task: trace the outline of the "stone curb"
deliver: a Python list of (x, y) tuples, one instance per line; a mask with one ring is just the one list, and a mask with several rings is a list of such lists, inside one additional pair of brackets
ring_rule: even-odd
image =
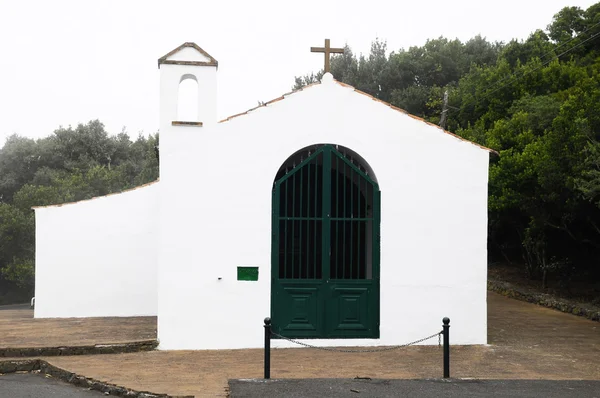
[(29, 357), (52, 356), (87, 355), (106, 354), (127, 353), (145, 351), (151, 351), (158, 346), (158, 340), (147, 340), (145, 341), (140, 341), (124, 343), (104, 344), (99, 344), (83, 346), (38, 347), (40, 348), (30, 347), (17, 347), (13, 348), (5, 347), (0, 347), (0, 357), (11, 358)]
[(42, 373), (71, 384), (81, 387), (102, 392), (108, 395), (133, 398), (195, 398), (192, 396), (173, 396), (165, 394), (158, 394), (145, 391), (137, 391), (128, 388), (107, 383), (73, 373), (57, 367), (43, 360), (37, 359), (31, 359), (29, 360), (10, 360), (0, 361), (0, 374), (6, 373), (27, 372)]
[(507, 297), (527, 302), (554, 309), (562, 312), (584, 317), (591, 320), (600, 322), (600, 312), (594, 309), (586, 308), (580, 304), (566, 300), (557, 298), (551, 295), (547, 294), (528, 291), (522, 288), (518, 288), (509, 283), (500, 281), (488, 280), (487, 286), (489, 291), (492, 291)]

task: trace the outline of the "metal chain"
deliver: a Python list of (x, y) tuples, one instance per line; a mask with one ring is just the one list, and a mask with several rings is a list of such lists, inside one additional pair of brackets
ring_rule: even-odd
[(406, 344), (389, 347), (381, 348), (359, 350), (343, 349), (327, 347), (323, 347), (315, 346), (286, 337), (274, 332), (271, 332), (272, 335), (286, 340), (296, 344), (304, 346), (310, 348), (320, 349), (320, 350), (336, 352), (349, 353), (373, 353), (393, 350), (410, 346), (430, 339), (438, 335), (438, 345), (441, 345), (441, 334), (444, 332), (442, 331), (435, 334), (429, 336)]

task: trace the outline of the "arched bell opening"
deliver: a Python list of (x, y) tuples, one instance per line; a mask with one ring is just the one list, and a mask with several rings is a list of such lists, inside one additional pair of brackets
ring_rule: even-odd
[(177, 121), (197, 122), (199, 117), (198, 112), (199, 90), (197, 77), (191, 74), (185, 74), (180, 79), (178, 91), (177, 114)]

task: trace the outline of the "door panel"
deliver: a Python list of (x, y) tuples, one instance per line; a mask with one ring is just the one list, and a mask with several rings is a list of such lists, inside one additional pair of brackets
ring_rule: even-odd
[(336, 286), (331, 289), (332, 296), (331, 305), (331, 322), (327, 323), (330, 329), (327, 334), (331, 337), (369, 337), (372, 326), (372, 317), (369, 312), (370, 286)]
[(288, 284), (282, 284), (282, 287), (272, 310), (274, 316), (278, 321), (279, 333), (285, 335), (290, 335), (306, 337), (318, 337), (322, 328), (321, 322), (322, 316), (322, 308), (320, 304), (319, 286), (306, 285), (308, 286)]

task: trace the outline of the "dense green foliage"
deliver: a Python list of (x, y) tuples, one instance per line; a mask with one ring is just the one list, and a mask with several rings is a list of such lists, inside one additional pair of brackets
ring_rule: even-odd
[(9, 137), (0, 151), (0, 303), (31, 298), (34, 275), (34, 215), (32, 207), (82, 200), (126, 189), (158, 179), (158, 135), (140, 136), (133, 142), (125, 132), (110, 137), (100, 121), (91, 121), (84, 125), (80, 124), (75, 128), (60, 128), (47, 138), (35, 140), (14, 135)]
[[(428, 41), (425, 45), (387, 54), (385, 43), (375, 40), (368, 56), (355, 57), (349, 47), (345, 54), (333, 57), (331, 67), (335, 78), (437, 124), (441, 119), (444, 91), (449, 91), (448, 130), (495, 150), (500, 154), (491, 158), (489, 196), (489, 245), (490, 261), (505, 261), (524, 264), (530, 276), (544, 280), (549, 270), (566, 284), (574, 276), (600, 281), (600, 105), (600, 2), (585, 10), (569, 6), (556, 14), (547, 29), (534, 32), (525, 40), (506, 43), (491, 43), (478, 36), (464, 43), (443, 38)], [(323, 75), (319, 73), (296, 78), (295, 89), (317, 80)]]

